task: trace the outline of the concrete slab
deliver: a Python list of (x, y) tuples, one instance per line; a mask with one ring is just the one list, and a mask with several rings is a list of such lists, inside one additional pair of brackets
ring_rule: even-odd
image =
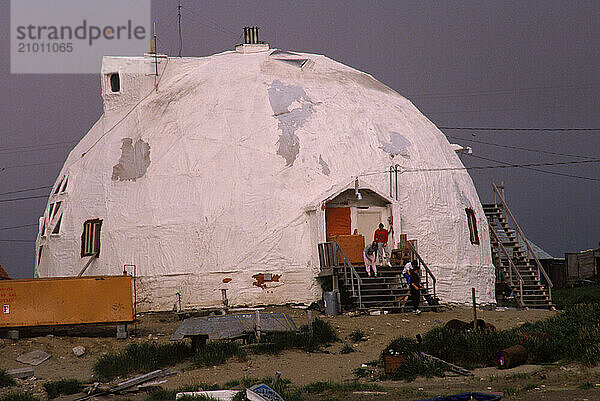
[(51, 355), (41, 350), (35, 350), (28, 353), (20, 355), (16, 360), (19, 362), (35, 366), (39, 365), (51, 357)]

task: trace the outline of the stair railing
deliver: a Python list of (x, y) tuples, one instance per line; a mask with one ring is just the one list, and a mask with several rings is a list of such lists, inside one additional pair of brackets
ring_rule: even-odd
[(524, 307), (523, 298), (523, 287), (524, 281), (512, 259), (507, 250), (504, 246), (500, 240), (493, 227), (491, 223), (488, 222), (489, 230), (492, 234), (496, 242), (506, 257), (509, 263), (509, 279), (511, 287), (515, 288), (513, 274), (517, 277), (519, 285), (519, 296), (517, 300), (520, 307), (522, 308)]
[(494, 198), (497, 206), (496, 197), (497, 196), (501, 203), (503, 208), (506, 212), (509, 217), (514, 225), (517, 232), (521, 237), (526, 245), (528, 253), (528, 259), (531, 260), (532, 255), (536, 263), (538, 280), (541, 282), (543, 277), (547, 284), (548, 292), (548, 296), (551, 301), (551, 288), (554, 286), (541, 264), (536, 255), (533, 251), (530, 244), (507, 205), (503, 195), (495, 184), (496, 183), (492, 183), (493, 191), (494, 189), (495, 194)]
[[(363, 307), (361, 294), (362, 280), (360, 276), (339, 245), (336, 241), (330, 241), (328, 242), (318, 244), (320, 264), (322, 269), (325, 268), (331, 268), (334, 270), (334, 274), (337, 274), (336, 269), (341, 269), (344, 276), (344, 281), (347, 286), (350, 282), (350, 290), (353, 296), (358, 298), (359, 309)], [(343, 260), (343, 265), (340, 266), (339, 254), (341, 255)]]
[(429, 277), (431, 277), (433, 293), (434, 297), (436, 293), (436, 279), (435, 277), (426, 264), (417, 251), (413, 244), (409, 241), (406, 242), (410, 248), (412, 253), (417, 259), (420, 263), (420, 265), (424, 267), (426, 274), (425, 276), (426, 292), (429, 293)]

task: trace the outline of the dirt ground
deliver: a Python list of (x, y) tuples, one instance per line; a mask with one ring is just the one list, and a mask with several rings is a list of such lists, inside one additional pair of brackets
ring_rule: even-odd
[[(168, 377), (162, 388), (171, 389), (202, 382), (220, 384), (245, 377), (267, 377), (278, 371), (294, 385), (302, 385), (317, 381), (331, 381), (340, 383), (357, 379), (352, 371), (368, 361), (376, 360), (384, 348), (391, 340), (400, 335), (413, 337), (434, 327), (440, 326), (451, 319), (472, 320), (472, 310), (464, 307), (446, 307), (441, 312), (425, 312), (418, 316), (404, 313), (375, 316), (366, 315), (352, 316), (346, 314), (333, 317), (315, 315), (331, 323), (345, 343), (352, 344), (346, 336), (358, 328), (368, 335), (368, 340), (354, 345), (356, 353), (340, 354), (343, 343), (336, 343), (320, 353), (309, 353), (297, 350), (286, 351), (277, 356), (263, 355), (250, 355), (246, 361), (232, 361), (218, 367), (191, 369), (187, 363), (178, 367), (178, 375)], [(94, 382), (92, 367), (100, 355), (124, 349), (129, 343), (149, 341), (168, 342), (170, 336), (180, 323), (177, 316), (172, 313), (140, 315), (140, 323), (131, 328), (135, 332), (126, 340), (116, 340), (114, 327), (99, 326), (74, 329), (50, 329), (22, 332), (19, 341), (0, 339), (0, 368), (8, 370), (27, 366), (15, 361), (19, 355), (38, 349), (50, 353), (53, 357), (34, 368), (35, 377), (18, 382), (24, 390), (45, 398), (42, 385), (45, 381), (63, 379), (76, 379), (86, 382)], [(412, 382), (383, 381), (377, 383), (389, 390), (387, 394), (351, 393), (346, 398), (350, 400), (411, 400), (470, 391), (503, 392), (506, 400), (600, 400), (600, 369), (558, 364), (547, 366), (524, 365), (510, 370), (498, 370), (494, 368), (476, 369), (472, 378), (452, 375), (442, 378), (420, 378)], [(495, 325), (497, 329), (511, 328), (525, 322), (539, 320), (557, 313), (552, 311), (503, 309), (494, 311), (478, 310), (478, 317)], [(306, 323), (306, 311), (287, 307), (272, 307), (265, 310), (289, 313), (298, 326)], [(72, 350), (76, 346), (85, 346), (86, 354), (77, 358)]]

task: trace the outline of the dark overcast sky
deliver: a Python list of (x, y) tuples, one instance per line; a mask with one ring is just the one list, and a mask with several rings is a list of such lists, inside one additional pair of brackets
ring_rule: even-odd
[[(234, 48), (244, 25), (260, 25), (262, 38), (274, 47), (322, 54), (369, 73), (411, 100), (435, 125), (447, 127), (501, 127), (600, 128), (600, 1), (364, 1), (218, 1), (206, 2), (183, 0), (183, 56), (203, 56)], [(0, 172), (0, 261), (12, 277), (30, 277), (33, 272), (34, 246), (38, 217), (44, 212), (45, 198), (10, 201), (6, 199), (48, 195), (50, 189), (6, 194), (15, 191), (52, 185), (69, 151), (101, 115), (100, 76), (96, 74), (80, 75), (11, 75), (9, 52), (9, 1), (0, 3), (0, 168), (6, 168)], [(600, 163), (538, 167), (549, 172), (593, 178), (584, 179), (515, 168), (470, 171), (483, 203), (492, 200), (491, 183), (504, 181), (508, 203), (529, 238), (554, 256), (598, 246), (600, 238)], [(600, 159), (600, 131), (522, 131), (444, 130), (451, 142), (471, 146), (475, 156), (516, 164), (584, 160), (578, 156)], [(159, 50), (176, 56), (176, 1), (153, 1), (152, 12), (159, 34)], [(497, 163), (464, 155), (465, 166), (489, 166)], [(532, 152), (489, 145), (480, 142), (541, 150), (552, 153)], [(13, 226), (34, 225), (21, 228), (5, 229)]]

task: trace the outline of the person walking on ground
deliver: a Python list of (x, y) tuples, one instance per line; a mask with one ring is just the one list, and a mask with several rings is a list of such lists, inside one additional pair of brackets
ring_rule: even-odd
[(422, 312), (418, 309), (420, 302), (421, 293), (420, 292), (423, 288), (420, 281), (419, 271), (419, 267), (415, 260), (415, 265), (412, 265), (409, 273), (410, 279), (410, 294), (412, 302), (413, 309), (413, 313), (418, 315)]
[(365, 268), (367, 272), (369, 277), (371, 276), (371, 270), (373, 271), (375, 278), (377, 275), (377, 271), (375, 262), (376, 258), (377, 247), (377, 243), (373, 242), (365, 247), (363, 253)]
[(390, 225), (390, 231), (385, 229), (383, 223), (379, 223), (379, 228), (375, 231), (374, 236), (374, 242), (377, 243), (378, 250), (377, 251), (379, 258), (380, 265), (383, 265), (383, 259), (385, 258), (386, 263), (388, 267), (392, 267), (389, 258), (389, 252), (387, 246), (389, 232), (390, 233), (394, 230)]

